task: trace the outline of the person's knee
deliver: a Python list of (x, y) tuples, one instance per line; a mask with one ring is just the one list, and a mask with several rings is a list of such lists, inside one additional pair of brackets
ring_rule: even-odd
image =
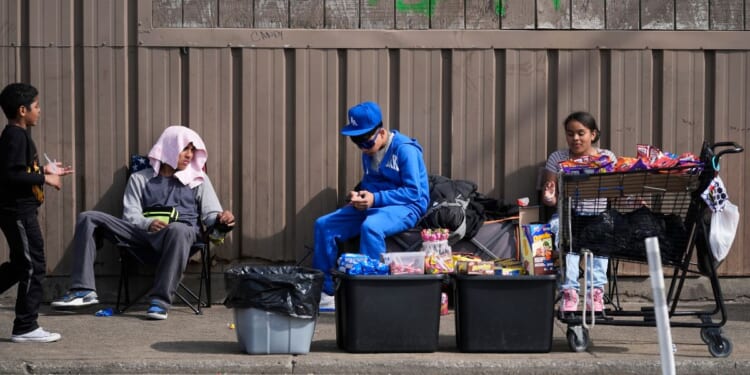
[(361, 233), (363, 236), (372, 237), (372, 236), (385, 238), (385, 234), (383, 230), (382, 226), (377, 223), (367, 220), (362, 223), (361, 229)]

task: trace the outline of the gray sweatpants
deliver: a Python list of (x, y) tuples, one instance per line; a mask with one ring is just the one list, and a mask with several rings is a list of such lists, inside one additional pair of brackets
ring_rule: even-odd
[(74, 248), (73, 264), (71, 278), (71, 288), (78, 288), (95, 290), (94, 262), (96, 255), (96, 241), (94, 237), (95, 230), (106, 231), (146, 253), (153, 252), (154, 258), (158, 258), (153, 286), (149, 293), (149, 299), (151, 303), (155, 303), (166, 309), (171, 308), (172, 296), (180, 282), (189, 258), (190, 248), (197, 238), (198, 233), (195, 228), (180, 222), (171, 223), (166, 228), (156, 232), (151, 232), (138, 228), (129, 222), (105, 213), (96, 211), (87, 211), (80, 214), (78, 218), (73, 242)]

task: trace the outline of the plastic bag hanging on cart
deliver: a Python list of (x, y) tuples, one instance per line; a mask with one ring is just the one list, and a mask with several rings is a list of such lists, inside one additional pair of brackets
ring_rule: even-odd
[(709, 241), (712, 252), (716, 260), (720, 262), (727, 256), (735, 237), (739, 219), (739, 212), (737, 207), (729, 201), (726, 188), (721, 178), (716, 175), (701, 196), (708, 206), (712, 211), (709, 237)]
[(726, 200), (725, 205), (723, 210), (712, 214), (710, 228), (709, 241), (712, 252), (716, 260), (720, 262), (727, 256), (735, 237), (739, 221), (739, 212), (737, 206)]

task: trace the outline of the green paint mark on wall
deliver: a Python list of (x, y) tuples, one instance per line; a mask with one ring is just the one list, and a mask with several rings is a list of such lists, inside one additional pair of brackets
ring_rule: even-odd
[(504, 0), (495, 0), (495, 8), (496, 14), (500, 15), (501, 16), (505, 16), (506, 12), (506, 5)]
[[(396, 10), (400, 12), (409, 12), (425, 14), (430, 18), (434, 10), (436, 5), (439, 0), (396, 0), (395, 2)], [(495, 0), (495, 13), (501, 16), (505, 16), (507, 9), (507, 0)], [(561, 10), (561, 0), (552, 0), (553, 5), (555, 10)], [(376, 6), (380, 0), (368, 0), (367, 3), (370, 6)], [(528, 0), (515, 0), (518, 1), (530, 1)]]
[(439, 0), (419, 0), (415, 1), (403, 0), (396, 0), (396, 10), (402, 12), (411, 12), (424, 14), (428, 16), (431, 16), (435, 6), (435, 3)]

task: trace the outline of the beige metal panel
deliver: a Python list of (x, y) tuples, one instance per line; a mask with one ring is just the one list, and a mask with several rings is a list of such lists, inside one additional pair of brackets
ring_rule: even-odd
[(675, 8), (674, 0), (641, 0), (641, 29), (646, 30), (674, 30)]
[[(79, 115), (82, 121), (77, 130), (82, 133), (78, 138), (82, 142), (75, 166), (77, 179), (80, 183), (77, 190), (80, 200), (76, 208), (77, 212), (89, 210), (102, 211), (118, 217), (122, 214), (122, 197), (127, 180), (127, 173), (129, 134), (128, 128), (131, 124), (128, 91), (128, 61), (127, 50), (122, 48), (89, 48), (82, 50), (82, 90), (76, 97), (84, 109)], [(119, 273), (118, 253), (110, 246), (97, 253), (97, 275), (115, 275)], [(57, 274), (69, 274), (71, 261), (65, 259), (57, 269)], [(71, 257), (72, 251), (64, 254)]]
[[(333, 50), (298, 49), (295, 53), (295, 90), (294, 167), (293, 180), (289, 184), (294, 187), (294, 239), (293, 246), (284, 252), (287, 257), (294, 255), (292, 259), (301, 260), (307, 251), (305, 246), (313, 246), (313, 231), (315, 219), (336, 209), (341, 196), (349, 191), (339, 191), (339, 158), (340, 147), (345, 141), (339, 132), (344, 119), (344, 109), (339, 105), (341, 99), (338, 52)], [(312, 261), (308, 258), (307, 265)]]
[[(189, 80), (188, 85), (188, 118), (185, 124), (198, 133), (204, 141), (208, 153), (207, 172), (221, 203), (223, 209), (232, 211), (239, 218), (240, 207), (235, 205), (235, 186), (239, 184), (235, 176), (240, 176), (240, 166), (235, 160), (236, 153), (233, 130), (239, 124), (235, 121), (237, 109), (234, 96), (234, 83), (239, 77), (233, 75), (231, 50), (227, 48), (206, 48), (204, 49), (190, 49), (188, 59)], [(227, 260), (235, 259), (239, 254), (240, 232), (232, 233), (222, 246), (213, 247), (218, 258)]]
[(257, 0), (254, 5), (255, 25), (256, 28), (284, 28), (289, 27), (289, 5), (286, 0)]
[(662, 75), (661, 79), (663, 87), (662, 106), (662, 125), (661, 134), (657, 134), (657, 140), (661, 140), (662, 150), (678, 153), (689, 151), (698, 152), (706, 135), (704, 131), (706, 106), (705, 99), (706, 91), (705, 82), (706, 76), (704, 55), (703, 51), (665, 51)]
[(721, 158), (720, 175), (727, 188), (730, 201), (737, 205), (741, 214), (739, 227), (731, 251), (719, 270), (722, 274), (739, 275), (746, 275), (750, 269), (750, 258), (744, 250), (750, 241), (750, 231), (744, 230), (747, 226), (748, 221), (742, 213), (750, 212), (750, 196), (747, 192), (746, 186), (750, 183), (750, 159), (747, 155), (747, 150), (750, 145), (750, 106), (747, 105), (750, 100), (750, 52), (730, 52), (716, 51), (715, 79), (716, 105), (713, 122), (709, 127), (714, 133), (710, 136), (715, 141), (733, 141), (745, 147), (746, 151), (742, 154), (727, 154)]
[(329, 0), (324, 3), (325, 27), (331, 29), (358, 29), (360, 21), (359, 13), (360, 9), (360, 4), (359, 0)]
[(361, 29), (395, 29), (395, 1), (379, 1), (375, 2), (367, 1), (360, 1), (360, 10), (361, 14), (360, 25)]
[(253, 0), (219, 0), (219, 27), (224, 28), (252, 28), (254, 15)]
[[(538, 171), (553, 150), (547, 150), (549, 101), (548, 96), (548, 59), (546, 51), (528, 50), (507, 50), (505, 56), (505, 113), (504, 130), (505, 134), (502, 164), (504, 173), (501, 190), (497, 195), (507, 200), (528, 195), (535, 190)], [(533, 202), (539, 203), (536, 197), (530, 197)]]
[(500, 25), (500, 5), (498, 1), (474, 0), (466, 0), (465, 4), (466, 22), (466, 29), (498, 29)]
[(288, 247), (286, 228), (291, 218), (287, 217), (287, 208), (291, 198), (287, 196), (288, 185), (287, 174), (289, 167), (288, 152), (287, 105), (286, 59), (283, 51), (278, 49), (247, 49), (242, 51), (242, 98), (241, 155), (242, 177), (241, 210), (239, 214), (242, 237), (241, 255), (274, 260), (290, 259), (294, 257), (294, 250)]
[(593, 1), (589, 0), (572, 0), (572, 29), (605, 29), (605, 0), (597, 0)]
[(444, 0), (439, 2), (435, 2), (434, 9), (431, 10), (430, 29), (464, 29), (466, 24), (465, 15), (465, 0)]
[(176, 48), (138, 48), (138, 78), (138, 105), (136, 138), (130, 146), (130, 152), (144, 154), (148, 153), (154, 143), (165, 128), (171, 125), (183, 124), (182, 108), (183, 90), (184, 85), (181, 52)]
[(744, 6), (745, 8), (744, 0), (712, 0), (710, 4), (710, 13), (711, 17), (710, 22), (710, 30), (743, 30), (746, 22), (744, 18)]
[(606, 28), (609, 30), (638, 30), (640, 27), (640, 12), (639, 5), (640, 0), (608, 0), (606, 4), (606, 17), (607, 23)]
[(290, 5), (289, 10), (290, 28), (314, 29), (319, 28), (323, 28), (325, 19), (324, 10), (324, 0), (298, 0), (291, 4)]
[(21, 44), (21, 0), (7, 0), (0, 2), (0, 47), (17, 46)]
[(473, 48), (518, 49), (592, 49), (596, 48), (694, 50), (698, 49), (725, 50), (750, 50), (750, 39), (744, 31), (730, 31), (709, 33), (704, 31), (645, 31), (641, 32), (619, 31), (581, 30), (574, 32), (543, 30), (532, 32), (525, 30), (507, 30), (501, 33), (484, 30), (412, 30), (408, 33), (389, 30), (350, 30), (346, 31), (326, 29), (211, 29), (185, 29), (165, 28), (148, 31), (140, 30), (137, 43), (142, 47), (223, 47), (280, 48), (358, 49), (387, 48), (394, 50), (406, 48), (453, 49)]
[[(73, 55), (72, 48), (30, 48), (30, 83), (40, 91), (39, 98), (42, 114), (38, 125), (30, 131), (36, 144), (40, 156), (46, 153), (51, 157), (70, 165), (76, 160), (76, 126)], [(62, 190), (58, 191), (49, 187), (45, 188), (46, 199), (39, 212), (39, 219), (44, 238), (47, 270), (48, 274), (57, 274), (63, 258), (68, 252), (73, 235), (76, 214), (77, 198), (76, 190), (80, 176), (65, 176)]]
[(504, 1), (502, 5), (505, 6), (504, 15), (501, 19), (501, 29), (536, 29), (536, 1), (525, 0), (527, 1)]
[(570, 4), (571, 0), (560, 0), (559, 3), (560, 4), (559, 9), (555, 7), (556, 2), (547, 0), (536, 0), (537, 6), (537, 22), (536, 29), (571, 29), (571, 8)]
[(218, 23), (218, 0), (183, 0), (183, 27), (190, 28), (208, 28), (217, 27)]
[(616, 51), (611, 51), (611, 68), (609, 96), (610, 100), (610, 124), (604, 123), (604, 119), (600, 119), (603, 129), (603, 138), (609, 138), (610, 149), (617, 155), (632, 157), (636, 156), (637, 144), (649, 144), (653, 138), (653, 116), (654, 110), (653, 106), (654, 74), (653, 55), (651, 51)]
[(102, 211), (119, 216), (122, 210), (122, 197), (127, 177), (126, 167), (129, 161), (129, 126), (131, 126), (131, 111), (128, 95), (129, 86), (127, 50), (120, 48), (88, 48), (83, 49), (82, 69), (83, 91), (77, 94), (83, 102), (82, 122), (83, 157), (78, 158), (84, 165), (77, 166), (78, 177), (83, 179), (80, 211), (93, 210)]
[[(390, 85), (391, 77), (389, 51), (385, 49), (373, 49), (359, 50), (349, 49), (346, 56), (346, 110), (360, 102), (367, 101), (373, 101), (378, 103), (382, 111), (384, 126), (391, 128), (399, 128), (400, 124), (394, 123), (398, 118), (396, 113), (391, 113), (391, 89)], [(345, 159), (343, 167), (345, 175), (344, 182), (344, 189), (352, 189), (361, 179), (362, 175), (361, 152), (353, 143), (345, 140)], [(344, 118), (345, 122), (339, 125), (340, 130), (348, 120)]]
[(83, 19), (79, 21), (83, 23), (83, 42), (85, 46), (127, 46), (127, 31), (128, 9), (127, 2), (115, 0), (84, 0), (82, 4)]
[[(557, 148), (567, 147), (565, 135), (562, 126), (562, 121), (571, 113), (575, 111), (585, 111), (591, 113), (595, 118), (603, 131), (609, 131), (607, 124), (602, 124), (601, 113), (602, 94), (601, 89), (601, 65), (600, 52), (596, 50), (587, 50), (583, 51), (559, 51), (559, 56), (557, 77), (558, 77), (556, 98), (558, 112), (552, 122), (555, 127), (554, 131), (557, 135)], [(609, 146), (605, 143), (600, 146), (605, 147)]]
[(0, 47), (0, 85), (5, 85), (10, 83), (19, 81), (21, 79), (20, 58), (20, 47)]
[(437, 50), (401, 50), (399, 62), (398, 125), (399, 131), (412, 138), (416, 138), (423, 148), (423, 155), (429, 174), (447, 175), (447, 171), (442, 168), (449, 159), (448, 150), (443, 149), (445, 131), (444, 127), (448, 126), (445, 116), (450, 116), (443, 107), (445, 94), (443, 89), (445, 73), (441, 51)]
[(675, 4), (676, 10), (675, 21), (677, 30), (707, 30), (709, 27), (709, 0), (691, 0), (689, 1), (676, 1)]
[(69, 47), (73, 45), (74, 35), (73, 24), (74, 26), (74, 0), (28, 0), (29, 6), (29, 32), (28, 39), (31, 46), (49, 47), (54, 46), (61, 47)]
[(479, 191), (488, 195), (497, 196), (495, 189), (496, 185), (498, 146), (496, 130), (497, 118), (497, 84), (495, 50), (460, 50), (454, 51), (451, 70), (452, 83), (451, 104), (452, 109), (451, 130), (451, 154), (448, 158), (452, 164), (451, 177), (473, 181), (477, 183)]
[(152, 20), (154, 28), (169, 27), (181, 28), (183, 24), (183, 0), (138, 0), (142, 3), (151, 1), (152, 5)]

